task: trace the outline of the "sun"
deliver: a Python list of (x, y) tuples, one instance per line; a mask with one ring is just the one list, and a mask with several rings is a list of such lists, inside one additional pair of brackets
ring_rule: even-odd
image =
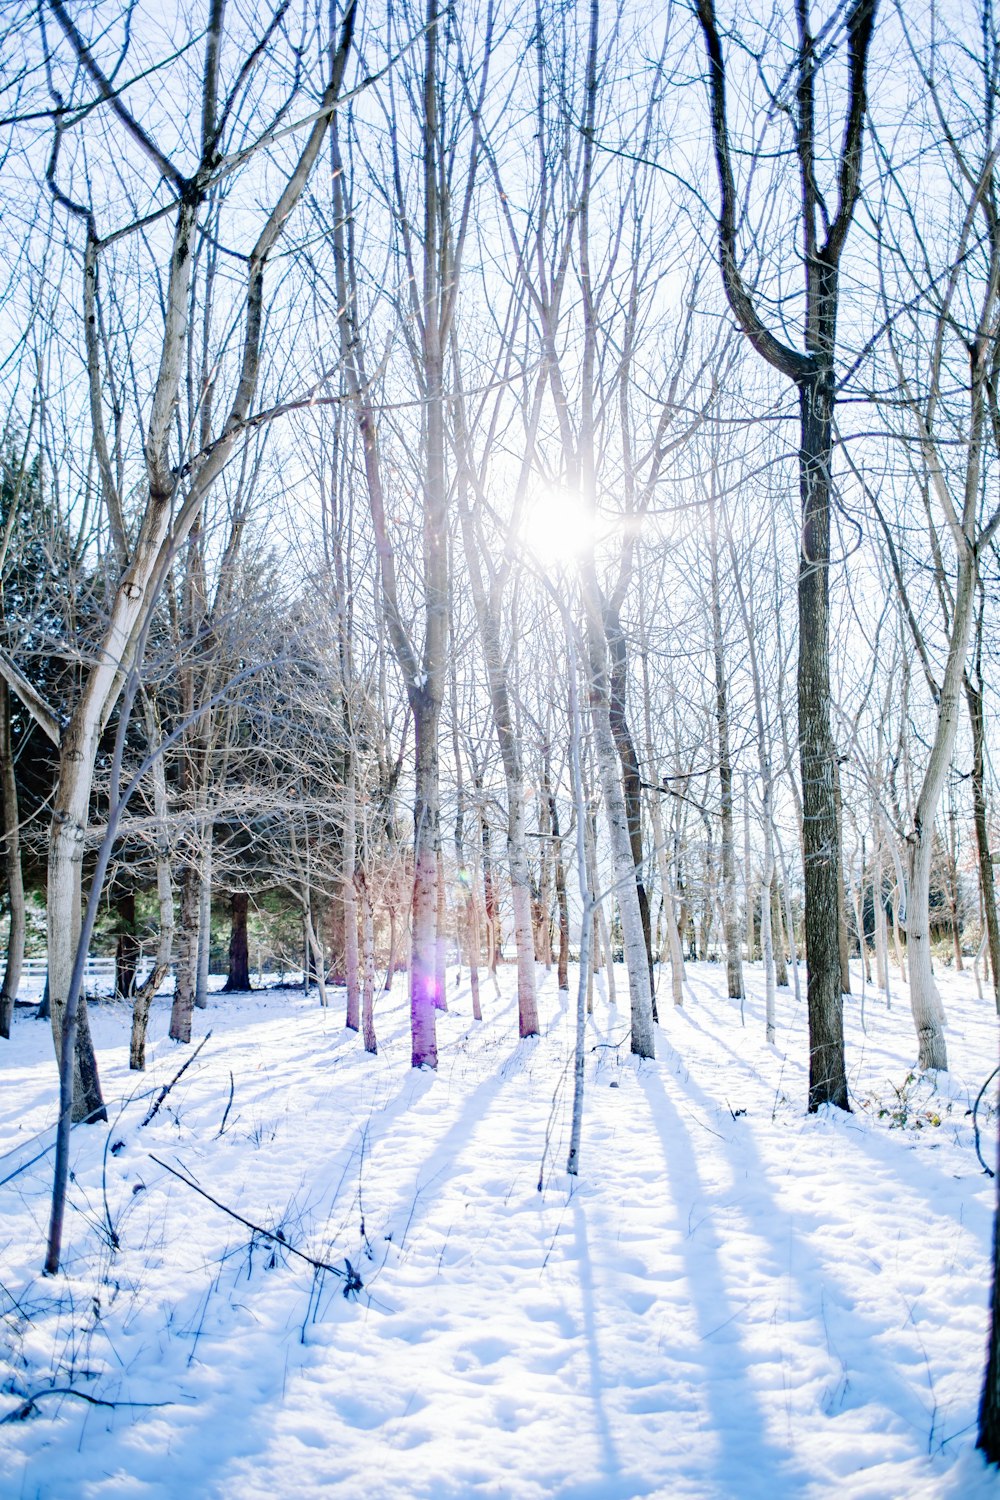
[(556, 568), (561, 562), (575, 560), (592, 547), (596, 535), (593, 511), (579, 492), (565, 487), (551, 487), (539, 492), (529, 503), (520, 528), (521, 542), (536, 561), (547, 569)]

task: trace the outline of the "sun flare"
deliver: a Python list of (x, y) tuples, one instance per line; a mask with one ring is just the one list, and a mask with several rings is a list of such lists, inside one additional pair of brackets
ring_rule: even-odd
[(523, 544), (532, 555), (544, 568), (553, 568), (563, 561), (578, 558), (593, 544), (595, 535), (594, 516), (583, 496), (571, 489), (559, 487), (546, 490), (537, 495), (528, 507), (521, 529)]

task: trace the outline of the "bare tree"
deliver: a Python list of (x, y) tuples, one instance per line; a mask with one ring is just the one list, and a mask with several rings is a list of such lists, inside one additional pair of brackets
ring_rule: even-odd
[(799, 634), (798, 711), (803, 809), (803, 842), (810, 1049), (809, 1109), (828, 1103), (849, 1109), (844, 1061), (840, 958), (837, 929), (839, 856), (834, 789), (835, 751), (830, 724), (829, 637), (830, 510), (837, 315), (840, 297), (840, 263), (860, 193), (868, 59), (878, 0), (854, 0), (844, 19), (848, 45), (848, 78), (843, 139), (832, 166), (836, 206), (829, 211), (822, 181), (821, 133), (816, 115), (818, 74), (824, 57), (810, 28), (808, 0), (796, 0), (796, 35), (790, 65), (773, 95), (790, 121), (799, 172), (798, 226), (805, 295), (804, 352), (790, 346), (766, 327), (741, 267), (739, 205), (727, 105), (727, 68), (714, 0), (698, 0), (697, 13), (708, 56), (712, 138), (720, 188), (718, 239), (723, 284), (736, 320), (757, 354), (796, 386), (800, 410), (800, 484), (802, 515), (798, 608)]
[[(52, 195), (83, 233), (83, 317), (93, 442), (101, 477), (102, 496), (120, 570), (102, 640), (64, 729), (45, 704), (25, 703), (59, 749), (59, 775), (53, 806), (48, 872), (48, 947), (51, 1017), (57, 1055), (63, 1055), (65, 1036), (73, 1042), (70, 1093), (74, 1118), (103, 1118), (103, 1105), (84, 1004), (71, 1015), (67, 997), (80, 928), (81, 865), (97, 751), (172, 560), (199, 517), (208, 492), (246, 432), (263, 356), (264, 277), (268, 259), (305, 187), (339, 98), (353, 31), (355, 2), (349, 2), (318, 109), (299, 127), (307, 136), (246, 259), (246, 289), (233, 312), (244, 333), (229, 408), (215, 435), (179, 458), (172, 446), (180, 382), (188, 347), (195, 242), (201, 230), (200, 217), (215, 184), (239, 169), (255, 153), (241, 148), (224, 155), (226, 139), (242, 96), (246, 68), (238, 68), (227, 96), (220, 85), (224, 38), (222, 0), (212, 0), (204, 44), (197, 157), (193, 170), (183, 171), (150, 136), (109, 81), (108, 73), (59, 0), (49, 0), (49, 9), (63, 35), (79, 85), (97, 93), (114, 125), (108, 148), (135, 151), (155, 172), (159, 203), (151, 218), (172, 223), (170, 251), (163, 273), (163, 325), (156, 376), (138, 419), (144, 421), (144, 495), (133, 539), (127, 531), (121, 480), (112, 463), (104, 410), (105, 357), (99, 333), (101, 312), (100, 269), (107, 250), (146, 227), (142, 220), (102, 233), (99, 222), (101, 206), (77, 170), (65, 184), (61, 174), (64, 138), (75, 116), (63, 112), (63, 97), (57, 93), (53, 142), (46, 173)], [(274, 27), (273, 19), (244, 61), (251, 68)], [(262, 150), (277, 132), (273, 125), (255, 145)], [(9, 685), (20, 693), (21, 683), (5, 668)]]

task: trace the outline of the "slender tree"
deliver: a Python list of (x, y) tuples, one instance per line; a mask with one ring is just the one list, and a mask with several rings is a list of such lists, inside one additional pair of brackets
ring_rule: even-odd
[(834, 168), (836, 207), (829, 212), (821, 185), (822, 168), (817, 119), (817, 86), (823, 55), (810, 28), (808, 0), (796, 0), (796, 37), (790, 71), (794, 81), (787, 107), (799, 169), (798, 221), (805, 298), (803, 351), (793, 347), (768, 329), (743, 272), (739, 247), (739, 202), (727, 105), (727, 67), (714, 0), (698, 0), (697, 13), (707, 53), (712, 140), (720, 190), (718, 241), (724, 290), (739, 325), (758, 355), (794, 384), (799, 400), (801, 530), (798, 603), (798, 718), (803, 810), (803, 845), (810, 1046), (809, 1110), (828, 1102), (849, 1109), (844, 1058), (840, 959), (837, 924), (839, 859), (834, 784), (834, 746), (830, 723), (829, 616), (830, 523), (836, 340), (841, 260), (860, 194), (869, 53), (878, 0), (854, 0), (844, 18), (848, 48), (848, 83), (843, 137)]

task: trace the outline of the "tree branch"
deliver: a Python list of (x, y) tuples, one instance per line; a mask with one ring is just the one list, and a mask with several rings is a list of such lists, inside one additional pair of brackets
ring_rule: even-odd
[(58, 748), (61, 741), (61, 729), (57, 713), (21, 672), (7, 652), (0, 648), (0, 672), (28, 712), (52, 743)]

